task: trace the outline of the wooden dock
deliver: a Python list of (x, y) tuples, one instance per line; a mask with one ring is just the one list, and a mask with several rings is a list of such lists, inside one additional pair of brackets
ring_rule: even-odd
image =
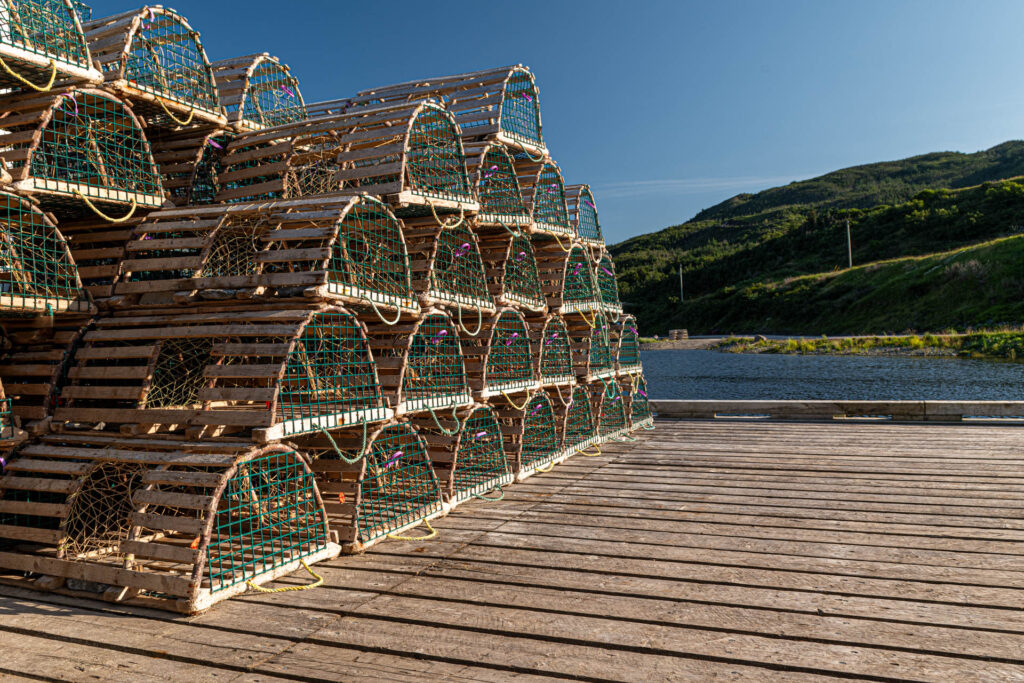
[[(432, 542), (385, 542), (366, 554), (317, 565), (327, 582), (313, 591), (237, 597), (192, 620), (121, 606), (0, 587), (0, 679), (65, 680), (486, 680), (542, 677), (593, 681), (859, 679), (869, 680), (1024, 681), (1024, 428), (1011, 426), (832, 422), (662, 421), (636, 443), (607, 447), (601, 457), (574, 457), (551, 472), (512, 486), (502, 503), (468, 502), (437, 524), (441, 536)], [(299, 585), (307, 579), (296, 575), (274, 585)]]

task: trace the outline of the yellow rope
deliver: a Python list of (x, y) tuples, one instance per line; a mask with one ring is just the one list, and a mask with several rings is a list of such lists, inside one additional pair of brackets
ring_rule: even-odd
[(572, 241), (569, 237), (569, 248), (566, 248), (562, 243), (557, 233), (550, 233), (551, 236), (556, 242), (563, 252), (570, 253), (573, 249)]
[(423, 523), (430, 532), (428, 535), (419, 537), (404, 536), (393, 533), (387, 534), (387, 538), (406, 541), (420, 541), (433, 539), (438, 536), (438, 531), (432, 527), (428, 520), (424, 519)]
[(245, 581), (249, 588), (261, 593), (270, 594), (307, 590), (319, 587), (323, 584), (324, 578), (313, 571), (303, 558), (299, 560), (301, 564), (311, 576), (315, 579), (314, 583), (302, 586), (290, 586), (273, 589), (268, 589), (254, 584), (252, 580)]
[(192, 121), (194, 116), (195, 110), (194, 108), (190, 107), (188, 118), (183, 121), (177, 118), (168, 108), (161, 97), (157, 96), (156, 99), (168, 117), (169, 117), (176, 123), (182, 126), (188, 126)]
[(521, 411), (525, 409), (529, 403), (530, 399), (528, 395), (525, 402), (521, 406), (517, 406), (507, 392), (501, 389), (501, 393), (512, 406), (514, 408), (518, 411)]
[(535, 471), (541, 473), (547, 473), (551, 472), (554, 468), (554, 464), (552, 461), (546, 468), (540, 467), (535, 468)]
[(578, 312), (583, 319), (586, 324), (592, 329), (596, 329), (596, 313), (593, 317), (594, 322), (588, 321), (583, 310), (579, 310)]
[(596, 453), (588, 453), (585, 449), (581, 449), (578, 453), (587, 457), (597, 457), (603, 454), (600, 447), (595, 445)]
[(135, 198), (131, 198), (131, 209), (125, 216), (118, 218), (114, 218), (107, 215), (101, 211), (82, 193), (76, 189), (72, 191), (76, 196), (83, 200), (86, 205), (98, 216), (112, 223), (123, 223), (130, 219), (134, 214), (137, 208), (137, 203)]
[(2, 58), (0, 58), (0, 65), (6, 73), (13, 77), (20, 82), (38, 92), (49, 92), (53, 87), (57, 73), (57, 63), (52, 59), (48, 60), (51, 66), (51, 73), (47, 85), (41, 87), (34, 84), (12, 70)]
[(460, 205), (460, 217), (458, 223), (450, 224), (441, 220), (434, 207), (433, 203), (430, 203), (429, 205), (434, 218), (437, 223), (444, 228), (457, 228), (461, 226), (465, 220), (465, 208)]

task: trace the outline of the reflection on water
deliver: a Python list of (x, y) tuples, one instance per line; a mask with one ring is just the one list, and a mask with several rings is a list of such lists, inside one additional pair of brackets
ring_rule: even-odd
[(702, 350), (659, 350), (641, 352), (651, 399), (705, 399), (728, 400), (782, 399), (871, 400), (1024, 400), (1024, 364), (942, 358), (851, 356), (806, 356), (733, 354)]

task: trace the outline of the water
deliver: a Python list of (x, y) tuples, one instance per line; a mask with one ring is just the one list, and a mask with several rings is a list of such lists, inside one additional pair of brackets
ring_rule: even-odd
[(1024, 400), (1024, 364), (937, 357), (819, 356), (736, 354), (702, 350), (658, 350), (641, 352), (651, 399), (770, 400), (992, 400), (1015, 401)]

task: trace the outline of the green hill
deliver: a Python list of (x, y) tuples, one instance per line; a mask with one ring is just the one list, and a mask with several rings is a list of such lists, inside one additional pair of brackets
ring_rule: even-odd
[[(945, 251), (1016, 233), (1024, 221), (1024, 183), (1003, 180), (1024, 175), (1024, 142), (1014, 140), (975, 154), (935, 153), (897, 161), (855, 167), (751, 195), (740, 195), (704, 211), (688, 222), (609, 247), (617, 266), (622, 296), (646, 333), (662, 333), (673, 327), (686, 327), (693, 333), (739, 331), (749, 332), (776, 331), (738, 326), (743, 316), (722, 309), (723, 300), (740, 304), (729, 296), (752, 285), (846, 268), (845, 219), (851, 220), (855, 264)], [(809, 319), (785, 332), (813, 334), (839, 331), (821, 328)], [(679, 306), (677, 265), (682, 264), (688, 302)]]

